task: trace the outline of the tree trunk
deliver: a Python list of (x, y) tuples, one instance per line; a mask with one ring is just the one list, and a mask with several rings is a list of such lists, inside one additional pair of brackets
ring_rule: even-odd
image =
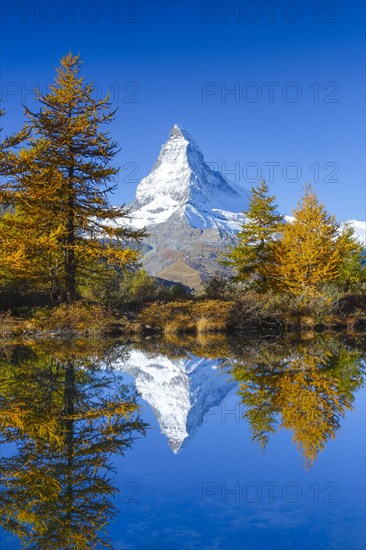
[(64, 413), (66, 417), (65, 424), (65, 445), (67, 460), (66, 481), (67, 485), (66, 492), (68, 501), (67, 518), (71, 526), (72, 519), (73, 501), (73, 477), (74, 455), (74, 419), (72, 418), (74, 414), (75, 384), (75, 375), (73, 363), (71, 361), (66, 365), (65, 376), (64, 405)]
[(75, 226), (74, 219), (75, 215), (74, 208), (73, 183), (73, 167), (69, 167), (68, 181), (69, 190), (68, 203), (67, 228), (67, 242), (65, 264), (65, 283), (66, 301), (69, 305), (76, 299), (76, 276), (75, 253), (74, 247), (75, 243)]

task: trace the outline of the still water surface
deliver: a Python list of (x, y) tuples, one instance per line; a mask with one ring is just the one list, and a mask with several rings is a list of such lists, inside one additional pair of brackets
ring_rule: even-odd
[(139, 342), (106, 341), (36, 342), (4, 344), (0, 351), (0, 370), (2, 513), (1, 550), (106, 548), (109, 543), (113, 549), (326, 549), (365, 549), (365, 342), (323, 335), (311, 340), (269, 338), (229, 340), (219, 336), (201, 339), (144, 340)]

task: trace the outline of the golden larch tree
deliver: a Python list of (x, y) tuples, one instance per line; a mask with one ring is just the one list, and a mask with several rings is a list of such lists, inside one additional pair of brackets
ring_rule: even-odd
[(343, 246), (339, 234), (339, 226), (334, 216), (330, 216), (311, 188), (308, 188), (304, 196), (293, 213), (294, 220), (283, 227), (282, 238), (275, 243), (273, 248), (274, 258), (274, 269), (273, 274), (274, 284), (280, 290), (305, 299), (315, 297), (323, 284), (335, 281), (339, 275)]
[[(3, 231), (4, 249), (10, 251), (9, 257), (18, 272), (31, 272), (37, 282), (47, 284), (51, 282), (60, 299), (69, 303), (75, 300), (79, 284), (93, 277), (107, 265), (120, 267), (133, 264), (139, 255), (131, 242), (139, 241), (145, 232), (131, 229), (126, 223), (129, 212), (126, 207), (115, 208), (110, 205), (109, 197), (115, 188), (114, 179), (119, 170), (112, 162), (118, 151), (117, 144), (112, 141), (106, 127), (115, 117), (108, 97), (96, 100), (94, 84), (85, 84), (83, 78), (79, 75), (81, 64), (80, 58), (69, 53), (62, 60), (54, 83), (45, 95), (38, 91), (36, 97), (40, 107), (37, 113), (25, 108), (30, 133), (26, 148), (17, 156), (15, 173), (3, 183), (1, 190), (2, 199), (15, 205), (17, 215), (7, 217)], [(14, 249), (13, 234), (17, 240), (21, 233), (24, 238), (17, 257), (11, 254)]]

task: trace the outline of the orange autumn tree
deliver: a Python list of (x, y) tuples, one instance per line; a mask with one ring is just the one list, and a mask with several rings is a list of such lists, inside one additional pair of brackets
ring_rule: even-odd
[(273, 250), (274, 258), (274, 269), (271, 275), (275, 286), (281, 291), (287, 292), (305, 301), (315, 297), (321, 293), (321, 285), (334, 282), (339, 278), (342, 256), (345, 252), (345, 244), (340, 234), (340, 228), (334, 216), (328, 214), (323, 204), (318, 199), (312, 188), (308, 188), (304, 196), (293, 213), (294, 218), (293, 222), (284, 225), (282, 231), (282, 238), (274, 244)]
[[(22, 131), (9, 136), (3, 136), (3, 129), (1, 126), (0, 129), (0, 177), (3, 178), (12, 174), (14, 170), (14, 154), (12, 150), (24, 141), (29, 134), (26, 125)], [(5, 114), (5, 110), (0, 107), (0, 120)]]
[[(47, 94), (37, 91), (36, 98), (40, 106), (37, 113), (25, 108), (30, 134), (26, 147), (16, 158), (16, 170), (1, 184), (0, 201), (14, 204), (17, 213), (8, 215), (1, 223), (0, 232), (4, 255), (10, 270), (14, 268), (15, 276), (30, 277), (35, 283), (51, 287), (59, 299), (71, 303), (76, 299), (79, 286), (110, 266), (121, 267), (135, 263), (138, 255), (130, 243), (141, 240), (144, 232), (131, 229), (124, 223), (129, 213), (125, 207), (115, 208), (110, 205), (109, 196), (115, 188), (113, 181), (119, 169), (111, 163), (118, 151), (117, 144), (111, 140), (106, 127), (114, 118), (109, 99), (96, 99), (94, 84), (85, 84), (83, 78), (79, 75), (81, 64), (80, 58), (69, 53), (62, 60), (54, 83)], [(14, 243), (18, 244), (19, 250), (14, 252)]]
[(243, 416), (249, 423), (253, 441), (259, 442), (263, 450), (267, 445), (271, 436), (281, 427), (293, 432), (293, 441), (305, 459), (305, 468), (311, 467), (320, 452), (324, 450), (329, 440), (335, 438), (347, 410), (352, 410), (355, 391), (363, 385), (365, 370), (362, 350), (353, 349), (335, 339), (328, 341), (318, 335), (314, 340), (295, 342), (290, 339), (282, 340), (263, 340), (247, 347), (235, 366), (231, 368), (231, 376), (240, 383), (239, 393), (244, 409)]
[[(0, 281), (2, 284), (7, 283), (14, 277), (14, 273), (23, 263), (24, 258), (22, 250), (23, 246), (24, 235), (16, 230), (12, 232), (9, 226), (6, 224), (6, 220), (15, 216), (13, 195), (7, 192), (9, 179), (15, 176), (18, 170), (18, 164), (17, 149), (29, 135), (26, 125), (23, 130), (15, 134), (3, 137), (3, 127), (0, 128), (0, 133), (1, 137), (0, 142)], [(0, 118), (5, 117), (5, 110), (0, 108)]]
[(116, 379), (109, 369), (102, 368), (105, 362), (110, 362), (115, 351), (102, 342), (66, 342), (44, 340), (31, 346), (4, 346), (0, 351), (0, 443), (10, 444), (14, 450), (10, 456), (0, 456), (0, 473), (2, 481), (0, 496), (0, 524), (8, 531), (19, 538), (22, 548), (45, 549), (49, 550), (72, 549), (111, 548), (106, 531), (109, 523), (116, 511), (114, 499), (119, 492), (111, 474), (113, 455), (124, 455), (138, 436), (145, 434), (147, 425), (141, 421), (136, 393), (132, 387)]

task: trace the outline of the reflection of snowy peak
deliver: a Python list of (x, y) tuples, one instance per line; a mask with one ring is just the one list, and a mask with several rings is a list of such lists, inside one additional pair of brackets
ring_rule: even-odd
[(161, 431), (168, 439), (171, 449), (176, 453), (189, 438), (193, 437), (204, 420), (205, 415), (211, 407), (217, 407), (234, 387), (236, 383), (227, 381), (227, 377), (217, 368), (218, 361), (192, 356), (186, 359), (170, 359), (163, 355), (151, 354), (137, 350), (131, 350), (129, 358), (125, 361), (114, 363), (114, 368), (118, 368), (134, 377), (137, 391), (145, 401), (149, 403), (157, 418)]
[(235, 232), (239, 226), (239, 221), (244, 219), (241, 212), (247, 208), (250, 194), (247, 190), (233, 183), (229, 183), (220, 173), (211, 169), (205, 162), (202, 153), (194, 139), (180, 126), (174, 124), (167, 141), (161, 148), (160, 153), (149, 175), (142, 179), (137, 188), (132, 215), (133, 225), (140, 227), (146, 226), (150, 227), (169, 221), (186, 221), (191, 228), (217, 228), (230, 232)]
[[(190, 377), (190, 391), (192, 407), (190, 409), (187, 421), (187, 429), (189, 436), (185, 442), (185, 445), (191, 437), (192, 439), (198, 429), (204, 421), (206, 416), (210, 410), (218, 407), (237, 385), (232, 379), (227, 377), (218, 367), (218, 361), (195, 357), (185, 366)], [(194, 363), (194, 368), (190, 373), (188, 370), (190, 363)]]

